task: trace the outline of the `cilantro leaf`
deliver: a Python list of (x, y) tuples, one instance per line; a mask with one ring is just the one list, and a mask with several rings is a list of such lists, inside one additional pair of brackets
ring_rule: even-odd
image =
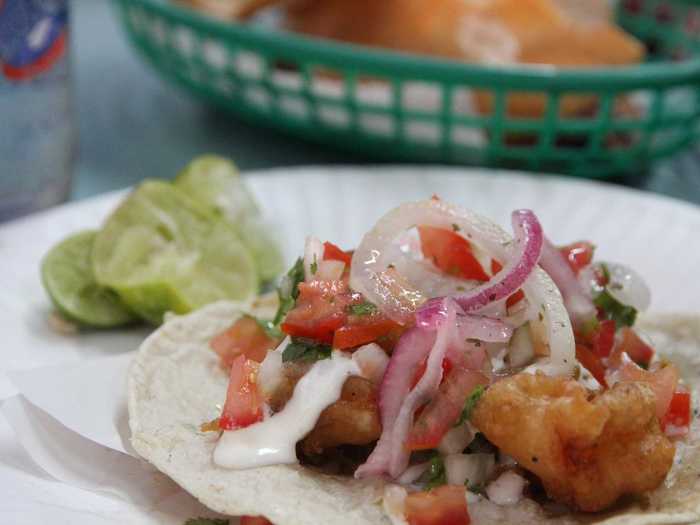
[(371, 315), (377, 312), (377, 307), (373, 304), (369, 302), (363, 302), (363, 303), (351, 305), (349, 308), (350, 313), (354, 315), (360, 316), (364, 316)]
[(430, 461), (429, 467), (418, 480), (425, 486), (426, 490), (430, 490), (447, 483), (446, 472), (443, 460), (437, 453)]
[(616, 299), (605, 289), (594, 297), (594, 302), (595, 306), (602, 310), (606, 319), (610, 319), (615, 321), (618, 327), (625, 326), (632, 326), (636, 319), (637, 311), (634, 307), (623, 304)]
[(460, 416), (455, 426), (458, 426), (469, 420), (474, 409), (476, 405), (485, 391), (484, 385), (479, 385), (474, 388), (467, 398), (465, 402), (464, 407)]
[(313, 340), (302, 338), (293, 338), (291, 343), (284, 349), (282, 356), (283, 362), (299, 361), (306, 362), (313, 362), (331, 357), (331, 346), (327, 344), (317, 342)]
[(279, 325), (287, 313), (294, 308), (299, 293), (298, 286), (304, 279), (304, 273), (303, 260), (299, 257), (292, 267), (282, 279), (278, 288), (279, 306), (273, 321), (273, 325)]
[(230, 525), (230, 520), (226, 519), (204, 518), (201, 517), (197, 518), (192, 518), (187, 520), (183, 525)]
[(314, 257), (313, 261), (310, 266), (310, 270), (312, 275), (314, 275), (317, 273), (318, 269), (318, 263), (316, 257), (316, 255), (314, 255)]
[(280, 339), (284, 337), (284, 335), (280, 329), (273, 321), (265, 320), (254, 318), (258, 324), (265, 332), (267, 336), (273, 339)]

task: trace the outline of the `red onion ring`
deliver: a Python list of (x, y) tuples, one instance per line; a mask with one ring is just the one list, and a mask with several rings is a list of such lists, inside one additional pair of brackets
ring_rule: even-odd
[(411, 389), (411, 384), (419, 366), (429, 353), (435, 342), (436, 333), (418, 328), (412, 328), (402, 336), (393, 352), (380, 386), (378, 403), (380, 412), (383, 431), (377, 444), (367, 461), (355, 471), (355, 478), (384, 475), (388, 472), (392, 449), (394, 445), (391, 432), (404, 400)]
[[(535, 214), (530, 210), (515, 210), (512, 214), (512, 223), (515, 234), (515, 244), (518, 249), (509, 259), (505, 266), (487, 282), (463, 294), (454, 295), (453, 298), (465, 312), (477, 311), (491, 303), (507, 298), (514, 293), (521, 287), (537, 265), (542, 250), (543, 240), (542, 228)], [(432, 299), (418, 310), (418, 319), (423, 316), (422, 311), (435, 312), (436, 303), (440, 299)]]
[(586, 292), (579, 280), (565, 259), (549, 240), (545, 239), (540, 260), (540, 266), (547, 272), (558, 288), (563, 298), (565, 306), (574, 325), (578, 328), (583, 326), (586, 322), (596, 318), (596, 309), (590, 297)]

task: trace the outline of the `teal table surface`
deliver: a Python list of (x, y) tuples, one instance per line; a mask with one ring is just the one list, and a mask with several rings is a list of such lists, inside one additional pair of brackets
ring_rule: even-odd
[[(205, 152), (213, 152), (233, 157), (242, 170), (306, 164), (361, 164), (375, 161), (301, 141), (289, 136), (238, 122), (233, 116), (203, 104), (163, 81), (143, 63), (130, 47), (117, 22), (114, 9), (109, 0), (72, 0), (72, 55), (80, 138), (80, 144), (72, 200), (131, 185), (146, 177), (171, 177), (192, 157)], [(700, 204), (700, 146), (691, 151), (656, 166), (648, 172), (613, 182), (672, 196)]]

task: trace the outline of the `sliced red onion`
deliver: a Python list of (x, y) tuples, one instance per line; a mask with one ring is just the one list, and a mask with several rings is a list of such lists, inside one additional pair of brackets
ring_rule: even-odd
[(526, 480), (514, 471), (507, 471), (502, 474), (494, 481), (487, 486), (486, 491), (489, 500), (498, 505), (514, 505), (522, 499), (523, 491), (526, 485)]
[(443, 323), (436, 332), (436, 338), (427, 360), (426, 369), (421, 378), (412, 390), (405, 397), (391, 429), (392, 437), (392, 447), (388, 472), (393, 479), (401, 475), (408, 465), (410, 453), (405, 446), (406, 439), (413, 423), (416, 410), (428, 401), (436, 394), (443, 376), (443, 369), (442, 364), (445, 357), (453, 335), (453, 325), (457, 314), (452, 302), (447, 300), (447, 315)]
[[(507, 264), (487, 282), (463, 294), (454, 295), (453, 298), (465, 312), (473, 312), (478, 311), (491, 303), (508, 298), (520, 288), (536, 266), (542, 249), (543, 237), (542, 228), (535, 214), (529, 210), (517, 210), (512, 213), (512, 224), (515, 235), (515, 246)], [(435, 300), (431, 300), (428, 304), (422, 307), (428, 309)]]
[(438, 451), (445, 455), (461, 453), (474, 439), (476, 432), (474, 428), (467, 421), (460, 425), (452, 428), (443, 436), (443, 437), (438, 446)]
[[(460, 336), (463, 339), (471, 338), (486, 342), (507, 343), (510, 339), (513, 333), (513, 328), (501, 320), (489, 317), (478, 315), (458, 315), (456, 317), (456, 327)], [(416, 325), (427, 330), (435, 330), (441, 321), (447, 316), (441, 301), (432, 300), (428, 303), (426, 308), (420, 308), (416, 314)]]
[(401, 476), (396, 481), (402, 485), (410, 485), (416, 482), (423, 475), (430, 465), (429, 461), (419, 464), (413, 465), (407, 468)]
[(565, 259), (549, 240), (545, 240), (539, 265), (547, 272), (559, 289), (572, 322), (577, 327), (581, 327), (587, 322), (596, 317), (596, 309), (588, 293), (581, 285), (577, 277)]
[(465, 485), (469, 487), (479, 486), (486, 482), (493, 474), (495, 470), (495, 458), (493, 454), (480, 453), (466, 454), (457, 453), (448, 455), (444, 458), (444, 462), (446, 473), (447, 483), (451, 485)]
[(317, 270), (314, 276), (315, 280), (326, 281), (335, 281), (340, 280), (345, 268), (345, 263), (341, 261), (331, 260), (323, 260), (317, 263)]
[(372, 476), (381, 476), (388, 473), (392, 448), (394, 444), (392, 430), (404, 399), (410, 391), (414, 377), (419, 366), (428, 355), (435, 342), (436, 333), (417, 328), (413, 328), (403, 334), (394, 350), (384, 375), (380, 388), (378, 401), (383, 432), (375, 448), (365, 464), (359, 467), (355, 473), (355, 478), (362, 478)]

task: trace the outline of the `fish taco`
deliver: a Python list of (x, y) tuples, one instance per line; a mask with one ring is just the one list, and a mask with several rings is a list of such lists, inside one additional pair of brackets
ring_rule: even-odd
[(169, 320), (143, 343), (129, 373), (129, 411), (133, 446), (140, 454), (215, 512), (277, 524), (370, 524), (451, 525), (503, 523), (700, 523), (700, 433), (693, 409), (700, 369), (700, 320), (695, 315), (646, 315), (651, 293), (640, 276), (626, 265), (598, 261), (590, 241), (555, 247), (546, 236), (536, 215), (528, 209), (512, 212), (512, 236), (483, 217), (435, 198), (400, 206), (383, 216), (352, 252), (309, 236), (303, 253), (280, 283), (277, 297), (264, 297), (251, 304), (220, 302)]

